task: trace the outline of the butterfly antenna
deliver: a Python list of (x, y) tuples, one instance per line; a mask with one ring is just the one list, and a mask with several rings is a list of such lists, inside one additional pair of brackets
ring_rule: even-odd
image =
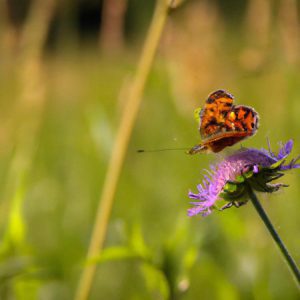
[(189, 150), (189, 148), (165, 148), (161, 149), (152, 149), (150, 150), (146, 149), (148, 150), (142, 149), (138, 149), (137, 152), (140, 153), (156, 152), (172, 151), (184, 150), (186, 150), (184, 151)]

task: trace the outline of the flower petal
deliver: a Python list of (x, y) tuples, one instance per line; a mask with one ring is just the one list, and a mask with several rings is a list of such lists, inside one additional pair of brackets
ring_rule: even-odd
[(291, 139), (284, 145), (283, 145), (278, 154), (277, 158), (280, 160), (285, 158), (289, 155), (292, 150), (293, 146), (293, 140)]
[[(206, 171), (208, 175), (204, 175), (204, 179), (202, 184), (197, 185), (198, 193), (189, 192), (189, 198), (199, 200), (191, 203), (194, 207), (188, 210), (188, 215), (191, 216), (198, 214), (205, 216), (211, 213), (215, 206), (216, 201), (222, 198), (228, 201), (237, 202), (242, 198), (244, 202), (247, 196), (245, 193), (244, 185), (247, 180), (255, 189), (262, 192), (273, 192), (286, 185), (280, 184), (271, 184), (270, 182), (284, 175), (280, 172), (300, 167), (298, 160), (300, 160), (300, 156), (293, 159), (287, 164), (285, 164), (286, 158), (292, 150), (293, 146), (293, 140), (290, 140), (283, 145), (277, 155), (271, 152), (269, 145), (269, 151), (264, 149), (260, 150), (256, 149), (242, 149), (227, 157), (218, 164), (210, 167), (211, 171)], [(226, 191), (226, 183), (233, 182), (237, 188), (236, 190), (230, 190)]]

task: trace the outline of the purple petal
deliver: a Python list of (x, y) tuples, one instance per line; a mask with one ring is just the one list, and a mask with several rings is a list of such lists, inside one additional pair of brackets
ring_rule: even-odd
[(290, 140), (284, 145), (283, 145), (278, 154), (277, 158), (280, 160), (288, 156), (292, 150), (293, 146), (293, 141), (292, 139)]
[(259, 171), (259, 167), (256, 165), (253, 166), (253, 171), (254, 173), (258, 173)]
[(280, 165), (279, 169), (283, 171), (296, 168), (300, 168), (300, 164), (296, 164), (300, 157), (297, 157), (288, 164), (284, 164), (284, 160), (290, 153), (293, 147), (293, 140), (290, 140), (282, 146), (277, 156), (271, 151), (269, 145), (269, 151), (264, 149), (260, 150), (256, 149), (243, 149), (227, 157), (222, 161), (220, 163), (210, 167), (211, 172), (206, 170), (209, 176), (205, 175), (202, 184), (197, 185), (198, 193), (189, 192), (189, 198), (199, 200), (191, 203), (194, 207), (188, 210), (188, 215), (191, 216), (198, 214), (205, 216), (211, 213), (211, 211), (215, 204), (215, 202), (219, 200), (219, 196), (228, 180), (234, 180), (238, 176), (246, 172), (252, 168), (254, 173), (259, 173), (261, 168), (268, 168), (278, 161), (283, 160)]
[(199, 194), (195, 194), (191, 192), (188, 193), (189, 198), (194, 199), (199, 199)]
[(296, 169), (300, 168), (300, 164), (290, 164), (288, 165), (284, 165), (280, 167), (280, 170), (284, 171), (287, 170)]
[(200, 213), (204, 210), (202, 207), (198, 206), (196, 207), (194, 207), (190, 209), (188, 209), (188, 216), (192, 216), (196, 215)]

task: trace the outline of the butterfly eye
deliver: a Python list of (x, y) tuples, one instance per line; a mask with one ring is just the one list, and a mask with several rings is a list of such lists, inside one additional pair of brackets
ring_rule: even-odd
[(234, 121), (236, 118), (236, 116), (234, 112), (232, 112), (234, 111), (230, 112), (229, 116), (228, 116), (230, 121)]

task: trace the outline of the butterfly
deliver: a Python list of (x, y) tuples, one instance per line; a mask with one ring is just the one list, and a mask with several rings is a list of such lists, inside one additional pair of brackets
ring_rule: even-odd
[(242, 140), (255, 134), (259, 125), (259, 117), (256, 111), (250, 107), (242, 105), (233, 105), (234, 98), (232, 95), (223, 90), (218, 90), (209, 95), (209, 96), (205, 103), (204, 108), (196, 110), (196, 118), (200, 120), (199, 130), (202, 141), (200, 144), (196, 145), (187, 152), (190, 154), (195, 154), (201, 152), (219, 152), (228, 146), (231, 146)]

